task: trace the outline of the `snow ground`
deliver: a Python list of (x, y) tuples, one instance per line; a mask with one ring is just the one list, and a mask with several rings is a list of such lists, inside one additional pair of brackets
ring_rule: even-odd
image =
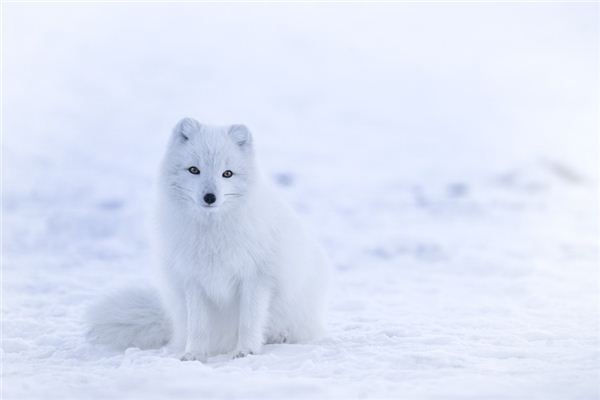
[[(400, 4), (374, 5), (58, 4), (4, 4), (3, 49), (3, 218), (2, 399), (155, 398), (421, 398), (591, 399), (599, 397), (598, 106), (598, 6), (594, 4)], [(153, 260), (150, 239), (155, 174), (170, 127), (184, 115), (215, 123), (244, 122), (254, 131), (262, 164), (322, 240), (338, 269), (328, 337), (316, 343), (266, 346), (264, 354), (236, 360), (218, 357), (205, 364), (178, 361), (161, 350), (112, 352), (86, 344), (81, 318), (87, 306), (112, 287), (149, 284)]]

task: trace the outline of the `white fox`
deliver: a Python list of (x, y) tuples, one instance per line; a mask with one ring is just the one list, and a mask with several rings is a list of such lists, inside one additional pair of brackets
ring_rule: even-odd
[(244, 125), (221, 127), (202, 125), (192, 118), (184, 118), (175, 127), (161, 168), (159, 204), (159, 244), (161, 248), (161, 292), (145, 289), (132, 289), (120, 292), (92, 307), (89, 314), (89, 339), (118, 348), (130, 347), (153, 348), (169, 343), (173, 350), (182, 353), (181, 360), (206, 360), (209, 356), (230, 352), (236, 357), (259, 353), (264, 343), (299, 342), (318, 338), (324, 331), (325, 306), (330, 276), (330, 266), (320, 247), (307, 236), (293, 213), (276, 195), (257, 169), (251, 133)]

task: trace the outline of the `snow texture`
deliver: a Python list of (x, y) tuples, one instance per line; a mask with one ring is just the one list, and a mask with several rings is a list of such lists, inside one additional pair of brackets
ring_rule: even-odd
[[(10, 3), (3, 6), (3, 100), (2, 399), (161, 398), (398, 398), (593, 399), (599, 394), (598, 107), (598, 4), (557, 4), (409, 3), (387, 4), (129, 4)], [(267, 345), (263, 354), (240, 359), (212, 357), (207, 364), (180, 361), (163, 350), (110, 351), (85, 341), (84, 311), (106, 292), (125, 286), (149, 287), (153, 278), (153, 206), (158, 165), (173, 124), (186, 115), (208, 123), (246, 123), (253, 131), (262, 166), (325, 246), (337, 269), (328, 336), (316, 343)]]

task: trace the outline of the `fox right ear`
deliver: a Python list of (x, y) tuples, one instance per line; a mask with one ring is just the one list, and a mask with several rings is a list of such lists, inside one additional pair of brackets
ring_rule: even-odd
[(244, 125), (240, 124), (230, 126), (228, 133), (235, 143), (240, 147), (244, 149), (250, 146), (252, 141), (252, 136), (248, 128)]
[(182, 141), (188, 141), (192, 134), (200, 130), (201, 126), (199, 122), (192, 118), (183, 118), (178, 122), (173, 131), (174, 135), (178, 136)]

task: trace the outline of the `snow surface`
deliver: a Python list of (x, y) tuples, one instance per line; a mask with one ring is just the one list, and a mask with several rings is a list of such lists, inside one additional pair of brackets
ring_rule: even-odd
[[(3, 246), (2, 363), (3, 399), (153, 398), (491, 398), (590, 399), (599, 397), (598, 103), (598, 4), (591, 4), (278, 4), (4, 4), (3, 8)], [(112, 352), (86, 343), (82, 318), (86, 308), (107, 291), (120, 286), (149, 284), (152, 267), (152, 207), (157, 166), (171, 127), (184, 115), (212, 123), (246, 123), (254, 132), (262, 165), (325, 245), (338, 270), (328, 337), (315, 343), (266, 346), (263, 354), (235, 360), (217, 356), (207, 363), (181, 362), (163, 350)]]

